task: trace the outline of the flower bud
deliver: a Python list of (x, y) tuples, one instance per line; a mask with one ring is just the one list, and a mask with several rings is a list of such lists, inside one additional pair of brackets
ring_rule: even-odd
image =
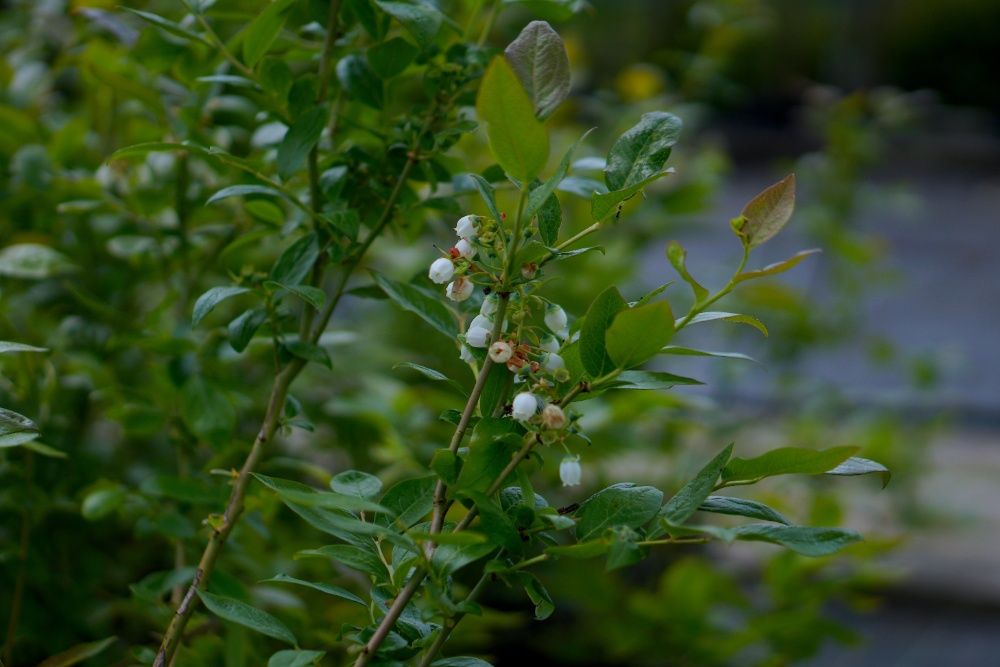
[(571, 378), (570, 373), (566, 368), (557, 369), (553, 372), (553, 376), (556, 381), (561, 383), (566, 382)]
[(473, 292), (474, 288), (474, 284), (469, 280), (461, 276), (454, 281), (449, 283), (446, 289), (446, 296), (453, 301), (459, 302), (467, 300)]
[(484, 328), (488, 330), (492, 330), (493, 326), (493, 322), (489, 318), (482, 315), (476, 315), (473, 319), (469, 325), (469, 328), (479, 327), (480, 328)]
[(467, 363), (471, 363), (476, 360), (469, 347), (463, 344), (460, 349), (460, 358), (463, 362)]
[(512, 417), (516, 420), (523, 422), (530, 420), (536, 413), (538, 404), (535, 396), (529, 392), (522, 392), (515, 395), (512, 405)]
[(545, 428), (553, 430), (560, 430), (566, 426), (567, 419), (564, 412), (558, 405), (548, 403), (542, 411), (542, 422)]
[(566, 338), (568, 335), (568, 320), (565, 312), (560, 306), (553, 304), (549, 304), (546, 308), (544, 319), (546, 326), (554, 333), (561, 338)]
[(485, 297), (482, 303), (480, 310), (481, 314), (488, 317), (493, 315), (496, 311), (498, 307), (498, 297), (492, 294)]
[(435, 260), (431, 265), (429, 271), (429, 277), (435, 284), (442, 284), (450, 281), (454, 274), (455, 268), (453, 262), (449, 259), (441, 257)]
[(483, 348), (487, 347), (490, 336), (490, 330), (482, 327), (474, 326), (468, 329), (465, 335), (466, 343), (472, 347)]
[(489, 347), (489, 355), (492, 360), (497, 363), (505, 363), (510, 360), (513, 354), (513, 350), (510, 344), (505, 341), (496, 341)]
[(580, 484), (582, 473), (581, 466), (579, 462), (579, 458), (575, 456), (566, 456), (561, 461), (559, 470), (560, 478), (564, 486), (575, 486)]
[(471, 242), (465, 239), (461, 239), (455, 244), (454, 248), (460, 256), (470, 261), (475, 256), (477, 251)]
[(544, 366), (545, 370), (552, 373), (560, 369), (565, 369), (565, 363), (562, 357), (558, 354), (554, 352), (550, 352), (545, 355)]
[(475, 238), (477, 234), (477, 223), (480, 216), (472, 215), (467, 215), (458, 220), (455, 229), (456, 234), (462, 239), (470, 240)]

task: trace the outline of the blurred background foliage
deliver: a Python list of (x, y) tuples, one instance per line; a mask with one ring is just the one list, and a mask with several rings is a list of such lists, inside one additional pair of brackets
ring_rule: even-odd
[[(684, 118), (685, 133), (673, 156), (677, 174), (650, 188), (644, 206), (626, 205), (620, 228), (601, 237), (606, 253), (577, 258), (548, 290), (552, 299), (579, 314), (602, 286), (617, 281), (630, 297), (673, 278), (662, 249), (671, 237), (684, 241), (706, 284), (718, 284), (739, 249), (726, 228), (747, 194), (788, 171), (797, 172), (801, 198), (788, 238), (769, 250), (777, 260), (803, 244), (823, 249), (789, 280), (771, 280), (730, 299), (763, 314), (770, 342), (751, 329), (698, 334), (697, 347), (742, 350), (762, 362), (673, 362), (669, 370), (704, 379), (706, 389), (587, 402), (585, 420), (596, 444), (583, 451), (585, 490), (565, 494), (549, 465), (546, 496), (567, 503), (622, 477), (676, 488), (721, 443), (736, 440), (742, 448), (855, 444), (896, 473), (890, 490), (877, 496), (863, 479), (835, 497), (820, 480), (771, 486), (758, 498), (799, 519), (834, 525), (865, 504), (869, 539), (839, 558), (816, 561), (762, 548), (685, 548), (657, 554), (635, 570), (604, 574), (601, 562), (561, 562), (541, 574), (560, 607), (546, 623), (533, 622), (526, 600), (495, 590), (486, 601), (493, 610), (457, 631), (454, 642), (506, 665), (530, 660), (585, 665), (802, 665), (831, 643), (860, 641), (855, 613), (872, 611), (899, 575), (881, 562), (908, 529), (945, 520), (917, 492), (930, 443), (948, 428), (948, 411), (928, 409), (950, 364), (940, 349), (900, 349), (876, 329), (863, 301), (905, 285), (878, 225), (861, 224), (871, 201), (907, 217), (928, 194), (910, 189), (899, 156), (955, 159), (936, 137), (996, 132), (999, 4), (988, 0), (846, 1), (700, 0), (640, 2), (506, 1), (488, 44), (505, 45), (532, 17), (551, 20), (567, 42), (573, 67), (574, 93), (554, 119), (554, 155), (592, 126), (591, 147), (606, 146), (645, 111), (664, 108)], [(34, 418), (44, 434), (40, 448), (0, 450), (0, 624), (8, 667), (34, 664), (58, 650), (113, 635), (122, 640), (89, 664), (145, 664), (170, 611), (172, 569), (189, 567), (199, 545), (199, 522), (224, 501), (226, 474), (256, 429), (268, 382), (267, 347), (220, 360), (205, 341), (227, 337), (219, 317), (204, 336), (190, 332), (191, 304), (206, 287), (267, 265), (281, 249), (255, 243), (255, 224), (282, 225), (284, 212), (264, 198), (223, 206), (202, 203), (231, 177), (207, 161), (154, 153), (137, 164), (105, 161), (116, 148), (169, 136), (240, 152), (273, 150), (275, 129), (258, 125), (259, 102), (234, 85), (197, 83), (218, 60), (207, 45), (191, 47), (100, 0), (2, 0), (0, 26), (0, 338), (50, 348), (49, 354), (0, 355), (0, 404)], [(325, 339), (333, 371), (311, 366), (292, 394), (311, 427), (286, 434), (261, 471), (324, 481), (347, 467), (377, 472), (386, 484), (421, 470), (449, 431), (437, 416), (456, 404), (451, 392), (393, 364), (404, 359), (467, 377), (452, 343), (433, 336), (417, 318), (372, 298), (351, 298)], [(279, 570), (331, 577), (330, 566), (290, 556), (316, 539), (275, 499), (252, 492), (244, 520), (213, 586), (278, 610), (291, 625), (326, 647), (357, 611), (310, 594), (254, 584)], [(391, 238), (377, 244), (371, 265), (398, 276), (422, 272), (435, 243), (446, 248), (456, 214), (481, 204), (458, 189), (466, 205), (409, 208)], [(261, 638), (217, 623), (202, 624), (182, 665), (259, 664)], [(892, 381), (871, 391), (815, 370), (824, 350), (847, 350)], [(430, 180), (490, 166), (481, 134), (470, 132)], [(416, 94), (404, 80), (385, 110), (348, 117), (346, 131), (361, 146), (368, 123), (396, 118)], [(230, 31), (256, 11), (246, 3), (221, 0), (212, 9)], [(587, 225), (586, 200), (563, 196), (566, 233)], [(174, 0), (147, 0), (129, 5), (177, 19), (185, 13)], [(18, 260), (2, 251), (13, 244), (38, 244), (57, 250)], [(584, 158), (576, 164), (570, 186), (585, 191), (593, 173)], [(988, 145), (966, 149), (963, 160), (996, 164)], [(476, 3), (443, 3), (460, 24)], [(828, 664), (852, 664), (849, 652), (824, 654)], [(684, 304), (684, 290), (671, 289), (671, 300)], [(316, 0), (294, 11), (321, 11)]]

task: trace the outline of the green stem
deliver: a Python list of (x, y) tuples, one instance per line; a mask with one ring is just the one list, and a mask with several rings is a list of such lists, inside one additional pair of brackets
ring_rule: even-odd
[(708, 307), (727, 295), (735, 288), (737, 275), (738, 277), (745, 267), (749, 257), (750, 250), (748, 246), (744, 246), (742, 259), (737, 269), (726, 285), (716, 293), (705, 300), (694, 304), (690, 310), (679, 323), (675, 326), (675, 330), (679, 331), (689, 324), (692, 319), (702, 312)]

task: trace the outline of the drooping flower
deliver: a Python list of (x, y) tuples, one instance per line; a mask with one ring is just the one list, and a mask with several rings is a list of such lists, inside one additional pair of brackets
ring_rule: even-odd
[(530, 420), (535, 415), (538, 405), (536, 397), (531, 392), (522, 392), (515, 395), (512, 405), (512, 417), (516, 420), (523, 422)]
[(469, 326), (470, 328), (477, 327), (484, 328), (488, 330), (492, 330), (493, 324), (492, 320), (485, 316), (480, 314), (473, 318)]
[(461, 257), (470, 260), (475, 257), (477, 251), (474, 245), (469, 240), (462, 238), (455, 244), (454, 248)]
[(582, 473), (582, 469), (577, 456), (566, 456), (561, 461), (559, 470), (560, 478), (564, 486), (574, 486), (580, 484)]
[(468, 363), (472, 363), (475, 359), (468, 345), (461, 345), (460, 352), (460, 358), (463, 362)]
[(545, 355), (544, 362), (544, 368), (549, 372), (554, 372), (560, 369), (565, 369), (565, 363), (562, 357), (558, 354), (554, 352), (550, 352)]
[(485, 316), (492, 316), (496, 311), (498, 307), (498, 297), (492, 294), (486, 296), (483, 301), (481, 306), (480, 313)]
[(553, 336), (549, 335), (545, 335), (540, 342), (539, 348), (545, 352), (554, 353), (558, 352), (561, 346), (558, 340)]
[(505, 363), (510, 360), (513, 354), (513, 349), (509, 343), (501, 340), (493, 343), (489, 349), (489, 357), (496, 363)]
[(474, 290), (474, 283), (463, 276), (449, 283), (446, 289), (446, 296), (450, 299), (457, 302), (465, 301), (471, 296)]
[(428, 275), (431, 281), (437, 284), (442, 284), (451, 280), (454, 274), (455, 268), (453, 262), (449, 259), (441, 257), (437, 259), (431, 264)]
[(561, 338), (565, 339), (568, 335), (568, 319), (566, 313), (560, 306), (548, 303), (544, 317), (544, 321), (547, 327), (555, 334)]
[(567, 419), (564, 412), (558, 405), (548, 403), (542, 411), (541, 415), (543, 424), (547, 429), (554, 430), (561, 430), (567, 424)]
[(455, 229), (456, 234), (462, 239), (469, 240), (476, 238), (477, 232), (477, 224), (480, 216), (472, 215), (466, 215), (458, 220)]
[(490, 336), (490, 330), (486, 328), (477, 326), (470, 326), (470, 327), (465, 334), (466, 343), (472, 347), (483, 348), (487, 347)]

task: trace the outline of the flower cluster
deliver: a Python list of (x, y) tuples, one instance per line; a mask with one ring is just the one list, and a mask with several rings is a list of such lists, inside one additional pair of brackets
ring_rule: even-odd
[[(455, 227), (458, 239), (455, 245), (430, 265), (428, 276), (436, 284), (446, 284), (445, 295), (454, 302), (465, 302), (474, 296), (476, 283), (482, 285), (484, 294), (478, 311), (469, 322), (459, 341), (461, 360), (474, 366), (488, 358), (493, 364), (502, 364), (514, 375), (513, 381), (518, 388), (509, 405), (509, 414), (546, 444), (564, 442), (572, 421), (558, 403), (558, 387), (570, 377), (560, 350), (570, 336), (569, 318), (563, 308), (532, 293), (532, 282), (537, 275), (537, 264), (527, 273), (522, 269), (519, 282), (504, 282), (503, 277), (508, 258), (508, 238), (497, 221), (470, 214), (459, 219)], [(575, 469), (569, 464), (560, 467), (561, 478), (566, 485), (579, 484), (579, 462), (572, 458)]]

